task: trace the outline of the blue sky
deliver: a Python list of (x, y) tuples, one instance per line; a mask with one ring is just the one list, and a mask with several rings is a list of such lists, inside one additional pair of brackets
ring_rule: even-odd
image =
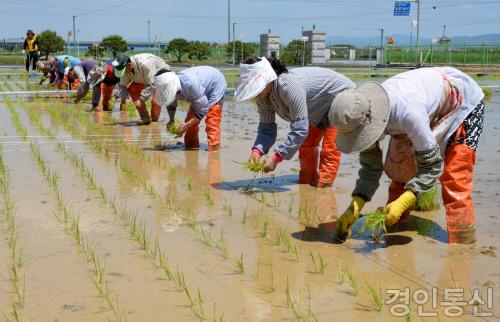
[[(0, 0), (0, 38), (22, 37), (28, 27), (36, 31), (51, 29), (65, 35), (72, 27), (72, 16), (77, 15), (78, 38), (82, 40), (98, 40), (109, 34), (119, 34), (130, 40), (147, 40), (147, 21), (151, 20), (151, 38), (157, 37), (163, 41), (178, 37), (189, 39), (224, 42), (227, 40), (227, 0), (111, 0), (107, 1), (89, 0), (84, 1), (58, 0)], [(387, 34), (409, 34), (411, 27), (411, 17), (392, 17), (394, 0), (231, 0), (232, 21), (236, 22), (236, 38), (242, 37), (246, 41), (257, 41), (259, 34), (271, 29), (282, 37), (282, 43), (299, 37), (302, 27), (310, 30), (315, 23), (317, 29), (324, 30), (330, 35), (357, 36), (373, 36), (379, 34), (378, 28), (384, 28)], [(447, 25), (447, 35), (453, 36), (463, 35), (467, 36), (500, 32), (500, 1), (474, 0), (421, 0), (421, 37), (432, 38), (441, 35), (443, 23)], [(412, 4), (412, 16), (416, 15), (416, 5)]]

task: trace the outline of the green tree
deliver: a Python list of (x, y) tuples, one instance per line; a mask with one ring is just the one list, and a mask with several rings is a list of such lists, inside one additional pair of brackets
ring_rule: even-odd
[[(299, 40), (292, 40), (283, 50), (280, 56), (281, 60), (287, 64), (302, 64), (302, 57), (304, 50), (304, 45), (303, 41)], [(305, 50), (304, 57), (306, 62), (308, 61), (309, 49), (305, 45)]]
[(170, 41), (166, 47), (165, 50), (166, 53), (170, 53), (174, 55), (177, 59), (177, 62), (181, 62), (181, 60), (184, 55), (189, 52), (190, 48), (190, 44), (189, 43), (186, 39), (182, 38), (175, 38)]
[(118, 53), (122, 53), (127, 51), (128, 49), (128, 45), (127, 43), (121, 36), (117, 35), (111, 35), (102, 39), (100, 43), (99, 44), (100, 47), (104, 48), (104, 50), (110, 52), (112, 55), (114, 59)]
[[(256, 49), (256, 44), (250, 43), (243, 43), (240, 41), (235, 41), (235, 46), (234, 50), (235, 58), (235, 63), (238, 64), (245, 60), (247, 58), (255, 55)], [(232, 62), (233, 50), (233, 42), (230, 42), (230, 43), (226, 45), (226, 56), (228, 60)], [(243, 55), (242, 57), (242, 53), (243, 51)]]
[(87, 51), (85, 54), (85, 56), (89, 57), (93, 57), (95, 59), (100, 58), (104, 56), (105, 49), (97, 44), (93, 44), (93, 45), (88, 47)]
[(48, 54), (54, 54), (57, 52), (63, 51), (65, 42), (63, 38), (54, 31), (48, 30), (43, 30), (38, 36), (38, 40), (40, 48), (41, 53), (45, 55), (45, 59), (48, 59)]
[(206, 60), (211, 54), (211, 48), (210, 43), (206, 42), (197, 41), (194, 41), (190, 42), (188, 51), (189, 51), (188, 57), (191, 59), (198, 59), (199, 61)]

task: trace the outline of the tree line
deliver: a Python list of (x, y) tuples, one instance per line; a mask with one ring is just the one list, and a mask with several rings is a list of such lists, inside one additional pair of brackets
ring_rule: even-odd
[[(176, 38), (165, 44), (164, 52), (172, 57), (176, 62), (180, 62), (184, 59), (203, 61), (210, 58), (223, 59), (232, 62), (234, 57), (235, 63), (239, 64), (246, 58), (252, 56), (259, 55), (259, 44), (250, 42), (234, 41), (234, 47), (232, 42), (222, 45), (215, 43), (206, 42), (197, 40), (189, 41), (183, 38)], [(100, 42), (88, 47), (84, 55), (90, 57), (101, 58), (107, 55), (115, 58), (118, 53), (127, 52), (132, 49), (124, 38), (118, 35), (109, 35), (101, 40)], [(63, 38), (54, 31), (50, 30), (45, 30), (38, 34), (38, 40), (41, 48), (41, 52), (47, 60), (48, 55), (64, 51), (66, 42)], [(308, 51), (301, 40), (293, 40), (286, 45), (282, 47), (280, 57), (286, 64), (300, 64), (302, 60), (302, 55), (308, 57)]]

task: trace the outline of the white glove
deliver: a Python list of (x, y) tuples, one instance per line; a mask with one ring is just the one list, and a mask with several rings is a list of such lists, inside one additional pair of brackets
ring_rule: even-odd
[(23, 49), (22, 52), (24, 55), (26, 51)]

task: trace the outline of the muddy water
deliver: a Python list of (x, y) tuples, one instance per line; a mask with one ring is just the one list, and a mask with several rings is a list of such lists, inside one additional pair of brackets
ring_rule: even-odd
[[(500, 93), (494, 93), (491, 101), (487, 102), (486, 125), (478, 152), (474, 189), (479, 242), (472, 246), (447, 246), (443, 211), (412, 214), (412, 224), (391, 236), (387, 243), (375, 245), (366, 237), (356, 234), (343, 245), (332, 243), (333, 221), (348, 204), (358, 168), (356, 156), (343, 156), (339, 176), (333, 189), (318, 190), (297, 184), (298, 160), (283, 162), (272, 177), (256, 178), (236, 164), (247, 159), (258, 122), (255, 106), (225, 103), (223, 124), (223, 147), (219, 153), (200, 151), (183, 151), (176, 140), (165, 132), (164, 124), (136, 127), (110, 126), (107, 117), (98, 114), (95, 121), (102, 123), (107, 136), (97, 137), (101, 141), (120, 136), (142, 147), (152, 161), (127, 151), (119, 144), (107, 143), (110, 149), (109, 161), (83, 141), (94, 140), (82, 125), (79, 135), (73, 136), (41, 110), (43, 123), (58, 131), (58, 140), (83, 157), (87, 166), (94, 171), (96, 181), (129, 208), (137, 211), (138, 218), (144, 221), (153, 238), (157, 237), (172, 266), (182, 271), (190, 288), (195, 293), (198, 287), (203, 295), (208, 318), (212, 319), (214, 305), (218, 314), (224, 313), (224, 320), (269, 321), (294, 319), (294, 314), (285, 301), (287, 279), (291, 295), (302, 315), (307, 316), (308, 307), (320, 321), (337, 321), (396, 320), (385, 305), (380, 315), (372, 310), (365, 281), (382, 290), (382, 297), (387, 298), (386, 290), (409, 287), (412, 291), (437, 287), (441, 297), (446, 287), (481, 288), (493, 287), (496, 293), (500, 282), (499, 262), (494, 247), (498, 246), (499, 221), (495, 210), (498, 206), (498, 156), (500, 149), (496, 125), (500, 118)], [(23, 313), (36, 321), (56, 318), (77, 321), (105, 319), (106, 314), (87, 315), (99, 306), (84, 259), (57, 225), (50, 212), (54, 205), (48, 188), (37, 189), (44, 184), (23, 146), (12, 143), (20, 140), (9, 125), (11, 115), (0, 105), (4, 150), (9, 166), (13, 168), (13, 183), (19, 216), (25, 220), (35, 217), (31, 224), (22, 224), (21, 235), (26, 241), (25, 253), (38, 259), (35, 254), (47, 252), (47, 260), (33, 260), (33, 266), (26, 265), (26, 274), (31, 282), (26, 285), (27, 303)], [(132, 321), (190, 320), (197, 319), (186, 305), (185, 296), (163, 278), (128, 235), (128, 230), (113, 218), (108, 208), (101, 203), (94, 192), (88, 190), (69, 163), (57, 152), (48, 138), (31, 138), (42, 144), (44, 156), (60, 171), (65, 195), (72, 206), (80, 213), (82, 230), (96, 241), (100, 254), (109, 261), (110, 286), (116, 293), (120, 303)], [(225, 259), (220, 250), (204, 245), (200, 229), (217, 239), (222, 235), (226, 241), (229, 259)], [(349, 268), (357, 277), (360, 292), (356, 295), (347, 278), (340, 284), (337, 264)], [(365, 211), (374, 209), (385, 202), (388, 180), (384, 178), (380, 189)], [(328, 264), (323, 274), (315, 274), (309, 251), (321, 255)], [(80, 299), (84, 310), (68, 313), (61, 309), (67, 303), (79, 303), (70, 298)], [(290, 251), (274, 242), (280, 233), (288, 237), (294, 250)], [(243, 254), (244, 274), (237, 274), (234, 260)], [(121, 170), (117, 162), (124, 162), (139, 179), (130, 177)], [(143, 182), (153, 186), (160, 198), (152, 197), (145, 192)], [(51, 276), (51, 269), (59, 262), (69, 268)], [(286, 136), (287, 124), (279, 123), (279, 140)], [(197, 232), (188, 227), (194, 215), (200, 227)], [(122, 122), (130, 121), (130, 117), (114, 112), (113, 117)], [(494, 309), (484, 309), (499, 314), (500, 301), (494, 296)], [(8, 308), (8, 297), (1, 295), (1, 308)], [(25, 127), (31, 125), (23, 111), (19, 107)], [(48, 199), (48, 205), (37, 207), (37, 200)], [(64, 281), (64, 287), (53, 282), (54, 275)], [(447, 320), (440, 306), (438, 310), (440, 320)], [(207, 142), (201, 126), (201, 142)], [(252, 194), (241, 193), (244, 188), (253, 190)], [(43, 297), (43, 290), (55, 296)], [(415, 320), (417, 307), (411, 304)], [(427, 312), (433, 308), (429, 302), (425, 307)], [(41, 218), (52, 223), (42, 225)], [(470, 314), (460, 320), (473, 319)]]

